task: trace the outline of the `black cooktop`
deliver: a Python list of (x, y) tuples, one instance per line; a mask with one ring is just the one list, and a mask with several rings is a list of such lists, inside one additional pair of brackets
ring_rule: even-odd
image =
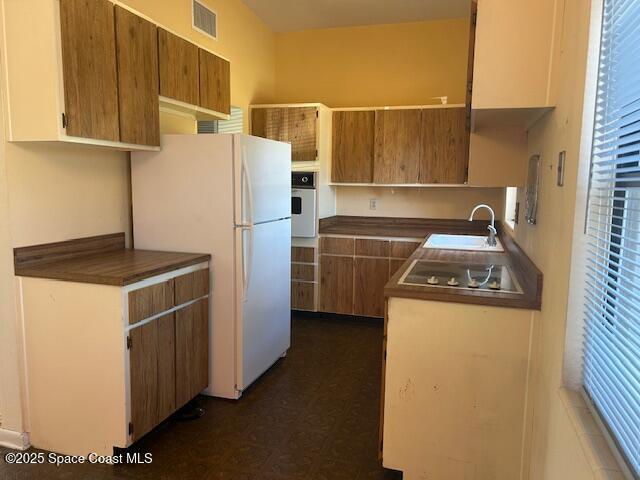
[(415, 260), (411, 266), (401, 278), (399, 284), (441, 288), (451, 288), (514, 293), (522, 293), (521, 289), (508, 267), (503, 265), (450, 263), (421, 260)]

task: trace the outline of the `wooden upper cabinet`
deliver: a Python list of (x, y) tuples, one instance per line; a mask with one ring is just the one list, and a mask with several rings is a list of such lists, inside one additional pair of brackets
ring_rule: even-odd
[(317, 157), (317, 123), (318, 109), (314, 107), (256, 107), (251, 110), (251, 128), (252, 134), (261, 137), (290, 143), (292, 150), (292, 161), (315, 161)]
[(458, 108), (435, 108), (422, 110), (422, 118), (421, 137), (422, 143), (419, 183), (461, 184), (465, 182), (467, 173), (469, 146), (469, 131), (467, 127), (467, 116), (466, 107)]
[(422, 111), (418, 109), (400, 109), (396, 110), (376, 110), (375, 117), (374, 183), (385, 184), (419, 183), (420, 159), (422, 144)]
[(122, 142), (147, 145), (160, 145), (159, 121), (158, 52), (157, 27), (150, 22), (134, 14), (123, 8), (116, 6), (115, 15), (119, 97), (120, 127), (120, 138)]
[(199, 50), (197, 46), (161, 28), (158, 28), (159, 69), (160, 89), (160, 95), (193, 105), (198, 105), (200, 100), (199, 87), (200, 83), (199, 66)]
[(375, 122), (375, 110), (367, 111), (333, 111), (332, 164), (332, 174), (331, 178), (333, 182), (356, 183), (373, 183), (374, 136)]
[(230, 114), (230, 65), (228, 61), (199, 48), (199, 74), (200, 106), (220, 113)]
[(60, 0), (60, 12), (62, 59), (64, 83), (64, 97), (67, 135), (81, 137), (114, 141), (120, 141), (119, 126), (117, 72), (114, 21), (114, 5), (106, 0)]

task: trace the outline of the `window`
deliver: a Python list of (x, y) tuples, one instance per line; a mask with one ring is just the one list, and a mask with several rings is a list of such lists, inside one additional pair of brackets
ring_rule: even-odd
[(508, 224), (510, 228), (514, 229), (518, 219), (518, 211), (519, 205), (517, 201), (518, 189), (517, 187), (507, 187), (505, 190), (505, 222)]
[(241, 108), (232, 106), (229, 120), (217, 120), (197, 121), (197, 133), (201, 134), (224, 133), (243, 133), (243, 112)]
[(586, 391), (626, 460), (630, 469), (636, 476), (640, 475), (640, 107), (640, 64), (637, 59), (640, 42), (640, 3), (636, 0), (604, 0), (604, 6), (594, 130), (586, 229), (588, 244), (584, 314), (585, 318), (583, 383)]

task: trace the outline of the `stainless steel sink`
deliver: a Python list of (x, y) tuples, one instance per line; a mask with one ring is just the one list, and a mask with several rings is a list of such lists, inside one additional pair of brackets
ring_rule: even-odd
[(488, 236), (466, 235), (432, 234), (422, 248), (433, 249), (462, 250), (467, 251), (501, 252), (505, 251), (499, 239), (496, 238), (496, 246), (488, 245)]

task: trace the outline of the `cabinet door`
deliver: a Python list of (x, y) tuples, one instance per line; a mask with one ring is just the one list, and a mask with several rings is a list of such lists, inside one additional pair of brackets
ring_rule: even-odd
[(277, 107), (273, 108), (252, 108), (251, 128), (252, 134), (261, 137), (291, 143), (292, 153), (292, 161), (315, 161), (317, 156), (316, 143), (317, 108), (313, 107)]
[(230, 65), (228, 61), (223, 59), (204, 50), (199, 49), (199, 83), (200, 97), (199, 106), (222, 113), (230, 114)]
[(354, 261), (354, 314), (357, 315), (380, 317), (384, 317), (384, 287), (389, 279), (389, 258), (368, 258), (356, 257)]
[(159, 122), (158, 52), (157, 27), (150, 22), (116, 5), (115, 15), (118, 76), (120, 138), (122, 142), (145, 145), (160, 145)]
[(320, 291), (320, 310), (324, 312), (347, 314), (353, 314), (353, 257), (324, 255), (321, 255), (320, 266), (320, 276), (321, 280)]
[(466, 179), (469, 149), (469, 132), (467, 125), (466, 108), (448, 108), (426, 109), (422, 110), (422, 142), (420, 176), (420, 183), (463, 184)]
[(208, 297), (177, 311), (176, 318), (175, 340), (176, 344), (175, 352), (176, 364), (176, 404), (178, 408), (182, 406), (192, 399), (208, 386), (209, 380), (209, 308)]
[(375, 120), (375, 111), (334, 111), (333, 115), (332, 158), (332, 181), (350, 183), (373, 183), (374, 128)]
[(66, 135), (88, 138), (115, 141), (119, 140), (119, 122), (116, 55), (114, 20), (114, 5), (106, 0), (60, 0), (61, 41), (64, 84), (66, 127)]
[(175, 370), (175, 335), (174, 314), (169, 314), (129, 331), (130, 341), (130, 377), (131, 399), (131, 421), (133, 425), (133, 440), (138, 439), (170, 415), (176, 409)]
[(197, 46), (158, 27), (159, 72), (160, 84), (160, 95), (184, 102), (193, 105), (198, 105), (200, 99), (199, 90), (199, 55)]
[(418, 183), (422, 140), (421, 135), (421, 123), (422, 119), (421, 110), (417, 109), (405, 109), (401, 110), (376, 110), (375, 115), (374, 183), (391, 184)]

